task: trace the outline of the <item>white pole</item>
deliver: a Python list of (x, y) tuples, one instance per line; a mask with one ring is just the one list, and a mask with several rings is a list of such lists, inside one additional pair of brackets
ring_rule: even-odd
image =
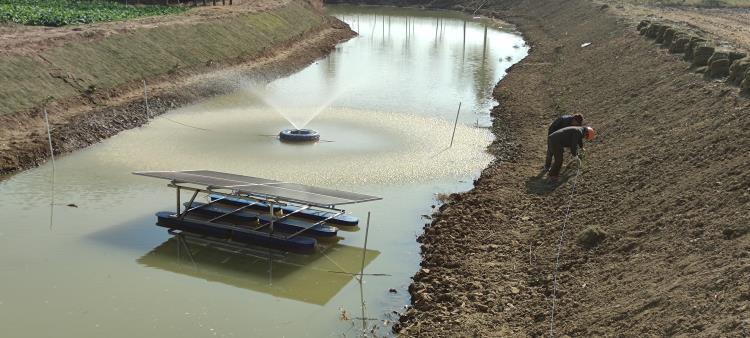
[(365, 265), (366, 255), (368, 236), (369, 232), (370, 218), (370, 214), (372, 214), (368, 211), (366, 226), (365, 240), (364, 243), (362, 261), (360, 277), (360, 282), (362, 279)]
[(48, 137), (48, 142), (49, 146), (52, 165), (51, 187), (50, 216), (50, 230), (52, 230), (53, 219), (54, 215), (55, 191), (55, 167), (54, 153), (51, 136), (51, 130), (49, 122), (46, 106), (43, 108)]
[(144, 90), (145, 109), (145, 112), (147, 120), (150, 118), (148, 102), (147, 89), (147, 85), (145, 79), (143, 80)]
[(462, 102), (460, 102), (459, 105), (454, 125), (451, 141), (449, 147), (449, 148), (453, 146), (452, 145), (454, 141), (455, 134), (457, 126), (457, 124), (460, 112)]
[(50, 127), (47, 110), (45, 106), (44, 108), (44, 113), (47, 130), (50, 153), (52, 163), (53, 173), (53, 180), (54, 178), (55, 166), (54, 153), (52, 143)]

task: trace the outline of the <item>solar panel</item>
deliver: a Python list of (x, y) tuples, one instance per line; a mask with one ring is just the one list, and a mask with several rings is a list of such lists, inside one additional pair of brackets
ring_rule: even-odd
[(170, 180), (176, 183), (186, 183), (204, 185), (210, 188), (230, 189), (238, 193), (247, 194), (263, 195), (281, 200), (317, 206), (331, 206), (379, 200), (379, 197), (331, 189), (265, 179), (256, 177), (240, 175), (204, 170), (193, 170), (191, 171), (162, 171), (136, 172), (132, 174)]

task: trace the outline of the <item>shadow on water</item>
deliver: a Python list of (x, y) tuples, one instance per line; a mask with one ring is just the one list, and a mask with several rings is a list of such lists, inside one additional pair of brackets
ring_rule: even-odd
[[(241, 250), (236, 247), (223, 247), (219, 245), (207, 245), (205, 241), (197, 241), (169, 235), (166, 230), (154, 225), (154, 216), (148, 215), (129, 222), (95, 232), (87, 237), (97, 243), (131, 252), (148, 252), (136, 260), (139, 264), (149, 267), (245, 289), (317, 305), (324, 305), (331, 299), (359, 273), (362, 267), (363, 252), (361, 248), (339, 244), (334, 241), (319, 242), (319, 248), (314, 254), (306, 255), (281, 252), (262, 247), (244, 246)], [(381, 252), (367, 249), (364, 262), (365, 267), (379, 256)], [(349, 231), (354, 231), (358, 229), (345, 229)]]
[[(240, 250), (192, 240), (178, 236), (169, 239), (137, 260), (142, 265), (205, 280), (272, 295), (318, 305), (324, 305), (334, 297), (362, 268), (362, 248), (332, 243), (321, 247), (316, 253), (309, 255), (301, 255), (274, 251), (260, 247), (244, 247)], [(374, 260), (381, 252), (368, 249), (365, 255), (365, 266)]]
[(142, 252), (148, 250), (169, 237), (166, 231), (156, 231), (155, 221), (156, 219), (154, 215), (147, 215), (135, 219), (129, 222), (96, 231), (87, 236), (87, 238), (97, 243), (130, 251)]

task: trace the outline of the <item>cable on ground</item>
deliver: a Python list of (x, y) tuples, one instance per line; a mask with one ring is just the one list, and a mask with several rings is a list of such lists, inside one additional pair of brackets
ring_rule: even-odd
[(572, 185), (568, 203), (566, 209), (557, 249), (553, 282), (551, 314), (550, 319), (550, 336), (554, 338), (554, 317), (556, 304), (557, 278), (559, 266), (560, 255), (564, 242), (565, 229), (570, 216), (570, 212), (573, 202), (573, 198), (576, 192), (576, 183), (581, 171), (582, 161), (577, 156), (578, 162), (576, 173)]

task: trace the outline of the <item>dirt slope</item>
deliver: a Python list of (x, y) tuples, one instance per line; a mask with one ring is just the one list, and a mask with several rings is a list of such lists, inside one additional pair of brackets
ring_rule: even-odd
[(345, 23), (321, 13), (320, 0), (291, 0), (278, 2), (263, 0), (244, 6), (210, 7), (193, 10), (184, 15), (58, 28), (20, 27), (16, 26), (0, 27), (0, 54), (0, 78), (6, 84), (0, 91), (0, 175), (32, 167), (47, 160), (49, 150), (42, 108), (47, 97), (55, 98), (47, 106), (52, 127), (52, 142), (56, 153), (63, 153), (82, 148), (122, 131), (147, 122), (143, 80), (148, 84), (148, 111), (152, 117), (172, 108), (235, 89), (239, 79), (271, 80), (288, 74), (327, 54), (338, 43), (355, 35)]
[(744, 8), (699, 8), (687, 6), (645, 6), (633, 4), (639, 2), (636, 0), (597, 0), (601, 3), (610, 5), (610, 10), (619, 16), (628, 17), (634, 17), (640, 20), (645, 18), (667, 20), (685, 23), (690, 26), (699, 28), (708, 33), (716, 40), (740, 47), (746, 50), (750, 50), (750, 8), (746, 8), (750, 2), (746, 2)]
[[(658, 336), (743, 337), (750, 332), (750, 165), (750, 100), (722, 82), (706, 82), (701, 75), (686, 71), (687, 64), (637, 33), (631, 21), (583, 0), (526, 1), (502, 12), (506, 19), (517, 24), (534, 48), (527, 59), (515, 66), (494, 92), (501, 104), (493, 110), (498, 140), (491, 148), (500, 158), (483, 172), (472, 191), (453, 196), (420, 238), (424, 261), (410, 288), (413, 305), (394, 329), (406, 336), (549, 336)], [(569, 165), (562, 185), (549, 188), (539, 174), (544, 155), (546, 126), (556, 115), (581, 112), (598, 131), (598, 138), (587, 146), (587, 157), (576, 181), (576, 164)], [(572, 183), (577, 182), (561, 253), (554, 326), (551, 331), (551, 300), (556, 253)], [(577, 234), (595, 225), (607, 232), (605, 240), (590, 250), (576, 243)]]

